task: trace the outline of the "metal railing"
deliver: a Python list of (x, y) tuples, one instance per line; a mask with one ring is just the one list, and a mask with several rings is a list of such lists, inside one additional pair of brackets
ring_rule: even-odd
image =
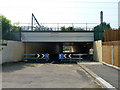
[(40, 23), (39, 27), (38, 25), (28, 26), (26, 25), (25, 27), (24, 25), (20, 26), (22, 31), (93, 31), (93, 28), (97, 25), (99, 24), (97, 23)]

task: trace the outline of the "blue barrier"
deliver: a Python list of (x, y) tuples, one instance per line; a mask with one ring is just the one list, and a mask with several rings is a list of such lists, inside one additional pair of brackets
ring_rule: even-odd
[(48, 59), (49, 58), (49, 54), (45, 54), (45, 58)]
[(63, 54), (59, 54), (59, 59), (63, 59), (64, 55)]

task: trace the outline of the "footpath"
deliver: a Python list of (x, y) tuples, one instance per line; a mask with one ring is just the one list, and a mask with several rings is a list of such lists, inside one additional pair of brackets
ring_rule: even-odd
[(85, 62), (87, 63), (81, 62), (83, 63), (79, 63), (77, 64), (81, 66), (79, 67), (81, 67), (95, 79), (104, 87), (107, 88), (111, 88), (115, 90), (120, 90), (120, 70), (115, 69), (111, 67), (105, 65), (97, 62)]

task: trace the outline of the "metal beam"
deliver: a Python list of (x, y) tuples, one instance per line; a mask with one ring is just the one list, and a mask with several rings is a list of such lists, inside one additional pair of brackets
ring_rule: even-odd
[(40, 28), (40, 26), (41, 26), (33, 13), (32, 12), (32, 16), (31, 27), (32, 32), (33, 30), (33, 19), (35, 19), (35, 20)]

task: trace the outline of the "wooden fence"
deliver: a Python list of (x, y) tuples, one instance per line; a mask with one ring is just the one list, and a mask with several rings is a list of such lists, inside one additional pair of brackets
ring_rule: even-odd
[(120, 30), (105, 30), (104, 33), (104, 39), (105, 43), (107, 41), (120, 41)]
[(106, 63), (120, 68), (120, 41), (111, 41), (109, 42), (103, 42), (102, 45), (102, 61)]

